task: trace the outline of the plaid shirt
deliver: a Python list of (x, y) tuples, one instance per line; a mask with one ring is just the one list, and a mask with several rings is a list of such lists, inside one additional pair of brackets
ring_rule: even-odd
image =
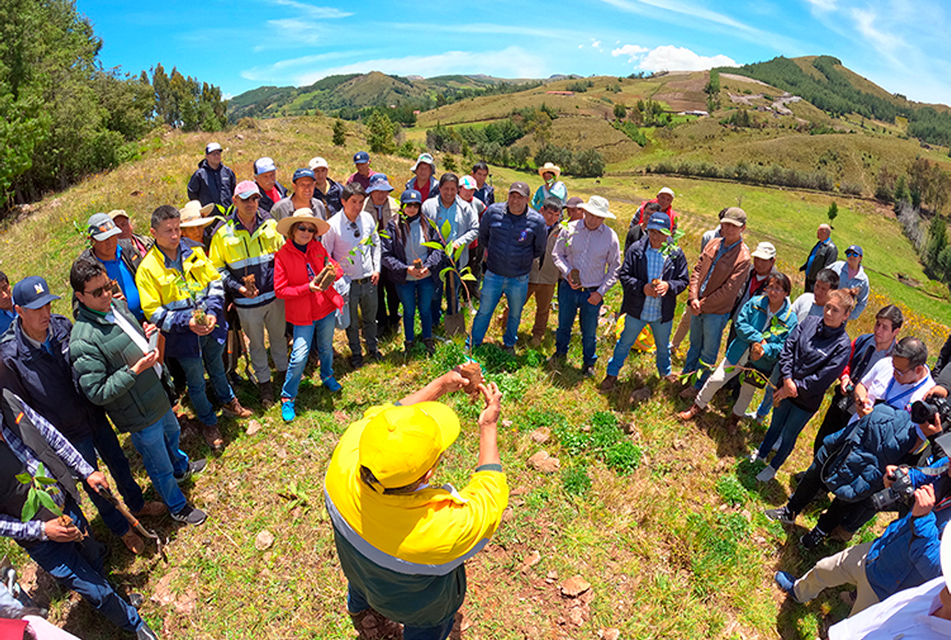
[[(649, 246), (645, 250), (645, 255), (647, 263), (647, 274), (650, 281), (661, 278), (666, 257), (659, 251)], [(658, 296), (656, 297), (646, 296), (640, 319), (647, 322), (657, 321), (661, 319), (662, 297)]]
[[(33, 423), (55, 452), (72, 471), (80, 478), (87, 478), (94, 470), (66, 438), (47, 421), (17, 396), (27, 417)], [(0, 514), (0, 536), (21, 540), (47, 540), (44, 528), (44, 523), (38, 520), (32, 520), (26, 523), (4, 514)], [(0, 432), (14, 454), (24, 465), (30, 474), (35, 476), (41, 462), (35, 453), (28, 447), (4, 424), (0, 424)], [(65, 493), (62, 487), (57, 485), (60, 491), (51, 497), (58, 506), (62, 507), (65, 501)]]

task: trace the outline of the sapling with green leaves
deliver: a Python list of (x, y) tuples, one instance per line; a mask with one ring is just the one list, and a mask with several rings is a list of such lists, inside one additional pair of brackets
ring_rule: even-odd
[[(43, 463), (39, 463), (35, 477), (26, 472), (21, 473), (14, 476), (21, 484), (29, 486), (28, 494), (21, 513), (21, 521), (25, 523), (33, 519), (41, 508), (46, 508), (58, 518), (61, 525), (65, 527), (76, 527), (71, 517), (63, 513), (62, 509), (57, 505), (52, 496), (60, 493), (56, 479), (47, 476)], [(83, 532), (83, 537), (87, 535)]]

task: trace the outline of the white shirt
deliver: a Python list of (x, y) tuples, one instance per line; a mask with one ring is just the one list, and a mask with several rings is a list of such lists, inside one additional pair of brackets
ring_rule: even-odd
[(909, 640), (947, 638), (951, 637), (951, 621), (931, 615), (941, 607), (939, 593), (945, 585), (945, 577), (938, 577), (918, 587), (903, 590), (880, 602), (832, 626), (829, 630), (828, 640)]
[[(900, 384), (894, 377), (894, 370), (892, 357), (881, 358), (863, 377), (860, 382), (868, 392), (868, 398), (872, 401), (883, 400), (895, 408), (903, 408), (922, 398), (935, 384), (929, 371), (922, 380), (909, 384)], [(849, 423), (856, 421), (857, 417), (853, 416)]]
[(362, 211), (352, 223), (342, 210), (329, 219), (330, 230), (323, 236), (323, 245), (332, 258), (340, 264), (344, 274), (354, 280), (363, 279), (381, 271), (381, 246), (375, 220), (369, 212)]

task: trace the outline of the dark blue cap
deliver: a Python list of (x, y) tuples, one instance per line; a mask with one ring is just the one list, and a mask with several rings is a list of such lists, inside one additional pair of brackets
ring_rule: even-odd
[(294, 173), (292, 178), (292, 182), (295, 182), (299, 179), (303, 177), (308, 177), (312, 179), (316, 180), (314, 171), (308, 168), (298, 168)]
[(859, 256), (863, 256), (863, 249), (858, 245), (850, 245), (845, 252), (847, 257), (850, 253), (854, 253)]
[(364, 151), (360, 151), (355, 153), (353, 157), (353, 163), (357, 164), (370, 163), (370, 157), (368, 153)]
[(418, 190), (412, 189), (408, 189), (401, 194), (400, 201), (402, 205), (410, 204), (411, 203), (422, 204), (421, 194)]
[(14, 304), (21, 307), (29, 309), (38, 309), (61, 297), (54, 295), (49, 292), (49, 288), (45, 280), (39, 276), (31, 276), (21, 280), (14, 285), (12, 294)]
[(369, 185), (366, 191), (368, 194), (375, 191), (386, 191), (388, 192), (393, 191), (393, 187), (389, 184), (387, 176), (381, 173), (373, 173), (369, 179)]
[(662, 212), (654, 212), (648, 220), (648, 225), (647, 227), (648, 231), (653, 229), (661, 232), (667, 235), (671, 235), (671, 224), (669, 216)]

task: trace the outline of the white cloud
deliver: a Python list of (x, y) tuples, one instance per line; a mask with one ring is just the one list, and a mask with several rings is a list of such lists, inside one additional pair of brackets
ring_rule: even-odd
[(628, 56), (630, 62), (635, 64), (639, 69), (655, 71), (663, 70), (672, 71), (699, 71), (721, 66), (739, 66), (734, 60), (725, 55), (705, 56), (700, 55), (686, 48), (669, 45), (662, 45), (650, 50), (639, 45), (627, 44), (611, 51), (613, 56)]
[(811, 5), (816, 10), (824, 12), (829, 12), (837, 10), (838, 8), (837, 0), (806, 0), (807, 3)]
[(601, 44), (602, 43), (598, 40), (592, 40), (591, 48), (600, 48)]
[(902, 40), (892, 33), (886, 33), (878, 29), (875, 25), (877, 17), (874, 11), (868, 10), (863, 10), (855, 8), (851, 10), (851, 15), (860, 34), (878, 48), (893, 53), (895, 49), (905, 44)]
[(295, 0), (267, 0), (273, 4), (289, 7), (297, 9), (309, 17), (317, 19), (334, 19), (345, 18), (353, 15), (353, 12), (347, 12), (331, 7), (319, 7)]
[[(267, 20), (269, 26), (274, 28), (275, 32), (280, 33), (292, 33), (295, 46), (304, 45), (314, 45), (318, 43), (323, 31), (322, 25), (311, 21), (293, 18), (286, 19)], [(273, 47), (267, 43), (263, 43), (255, 47), (255, 51), (261, 51)]]
[(615, 57), (625, 55), (629, 56), (630, 61), (633, 62), (641, 55), (648, 52), (649, 49), (636, 45), (630, 44), (624, 44), (622, 47), (612, 50), (611, 54)]

